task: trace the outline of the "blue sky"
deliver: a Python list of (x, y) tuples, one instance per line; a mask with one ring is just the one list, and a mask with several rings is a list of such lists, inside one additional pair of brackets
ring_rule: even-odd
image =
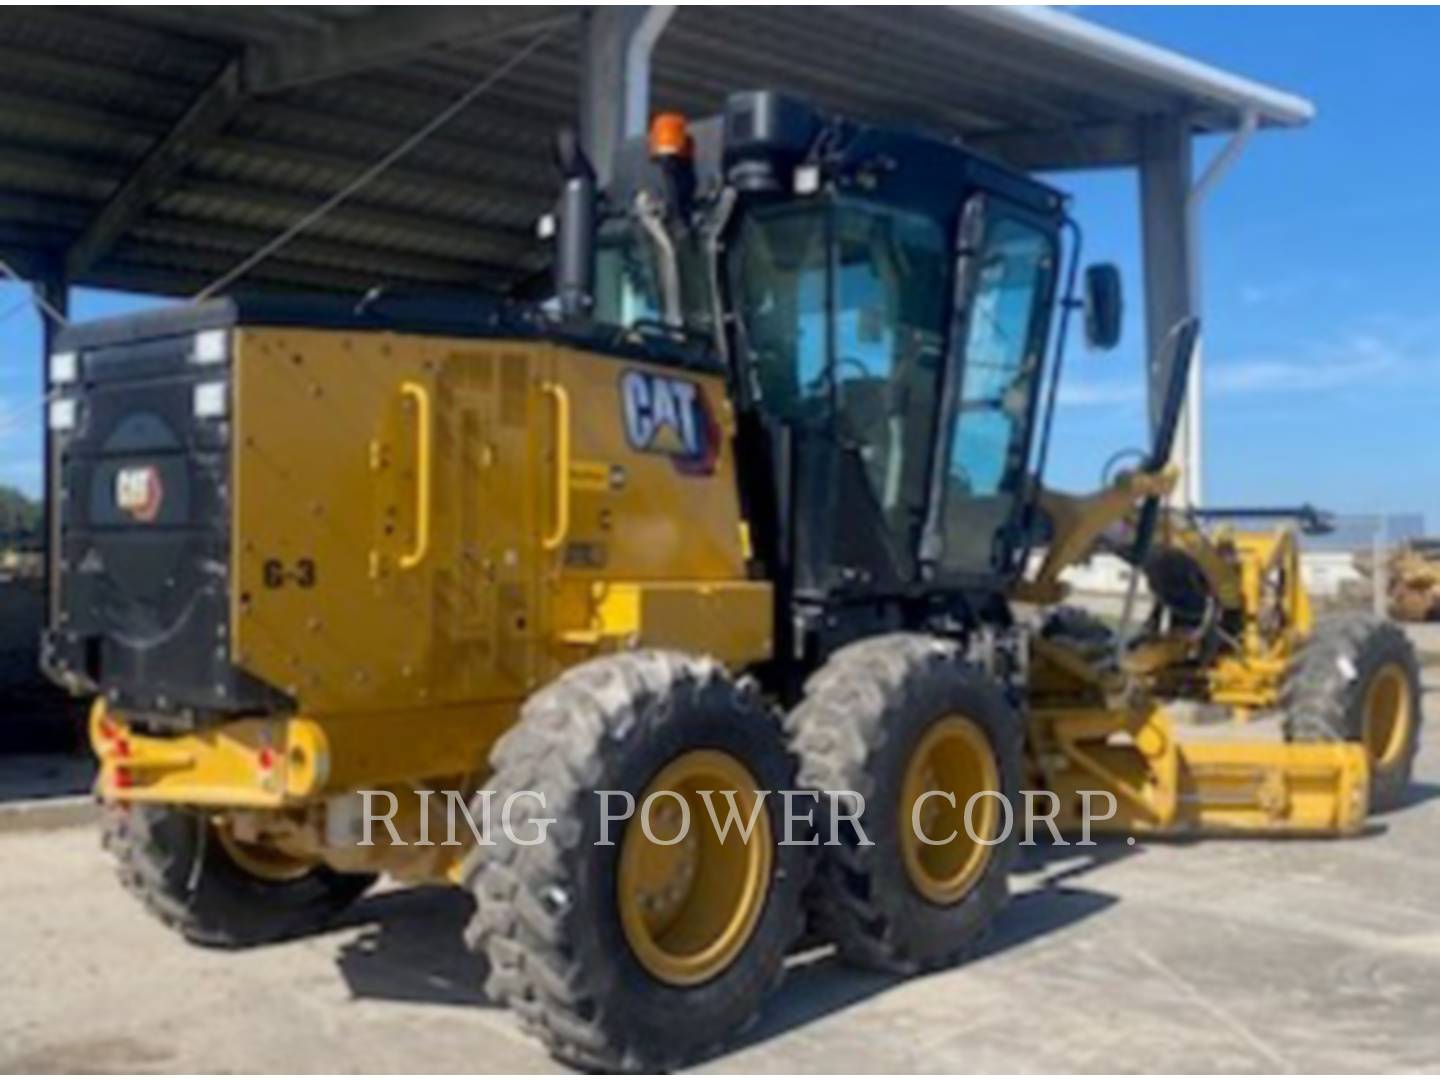
[[(1262, 132), (1206, 202), (1202, 223), (1206, 383), (1206, 500), (1213, 504), (1310, 502), (1342, 512), (1424, 512), (1431, 530), (1440, 528), (1440, 446), (1432, 435), (1440, 425), (1440, 214), (1440, 141), (1433, 137), (1434, 61), (1440, 42), (1440, 10), (1370, 8), (1084, 8), (1080, 16), (1308, 97), (1319, 109), (1313, 125), (1300, 131)], [(1134, 178), (1117, 173), (1052, 177), (1076, 196), (1076, 212), (1086, 231), (1087, 257), (1115, 259), (1125, 272), (1129, 316), (1124, 345), (1113, 354), (1071, 353), (1050, 478), (1060, 486), (1091, 486), (1111, 448), (1145, 441), (1140, 361), (1142, 295)], [(1197, 172), (1215, 151), (1219, 139), (1197, 145)]]
[[(0, 277), (0, 485), (15, 486), (32, 495), (38, 494), (41, 483), (42, 430), (42, 372), (39, 316), (28, 299), (30, 290)], [(77, 321), (123, 313), (166, 302), (158, 299), (76, 288), (71, 295), (71, 318)]]
[[(1440, 10), (1370, 8), (1085, 8), (1083, 17), (1309, 97), (1320, 110), (1313, 125), (1299, 132), (1266, 132), (1258, 136), (1206, 205), (1202, 223), (1206, 334), (1206, 497), (1211, 504), (1314, 502), (1341, 512), (1424, 512), (1432, 529), (1440, 528), (1440, 448), (1431, 436), (1440, 423), (1440, 142), (1433, 137), (1434, 61), (1440, 42)], [(1112, 259), (1125, 271), (1128, 307), (1125, 343), (1110, 355), (1071, 350), (1049, 479), (1059, 487), (1090, 488), (1113, 450), (1144, 443), (1138, 220), (1133, 176), (1122, 172), (1052, 177), (1075, 195), (1089, 259)], [(38, 321), (27, 309), (5, 316), (22, 294), (6, 283), (0, 294), (0, 482), (38, 488), (39, 406)], [(79, 290), (71, 303), (78, 318), (133, 308), (135, 300)], [(1197, 170), (1216, 148), (1209, 140), (1197, 147)]]

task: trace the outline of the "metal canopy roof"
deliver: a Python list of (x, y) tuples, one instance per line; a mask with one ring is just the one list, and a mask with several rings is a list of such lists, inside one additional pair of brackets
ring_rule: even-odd
[[(0, 255), (29, 274), (62, 273), (73, 283), (167, 293), (196, 292), (341, 188), (541, 33), (544, 42), (461, 114), (351, 199), (247, 275), (246, 284), (358, 290), (382, 282), (460, 287), (507, 284), (541, 263), (531, 226), (553, 197), (549, 147), (553, 131), (577, 117), (581, 8), (499, 7), (173, 8), (11, 9), (0, 29)], [(1248, 111), (1266, 126), (1303, 124), (1314, 112), (1307, 102), (1047, 9), (682, 7), (662, 35), (653, 57), (653, 106), (699, 115), (714, 111), (730, 90), (764, 87), (788, 90), (860, 117), (918, 125), (957, 136), (1028, 169), (1123, 165), (1137, 161), (1140, 119), (1159, 114), (1182, 115), (1197, 132), (1234, 130)]]

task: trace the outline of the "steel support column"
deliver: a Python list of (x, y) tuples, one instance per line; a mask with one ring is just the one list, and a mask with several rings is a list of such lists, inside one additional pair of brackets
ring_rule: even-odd
[(52, 561), (57, 533), (51, 503), (52, 448), (49, 421), (49, 358), (54, 350), (54, 341), (60, 325), (51, 312), (69, 318), (69, 285), (64, 270), (64, 257), (58, 253), (42, 263), (43, 272), (35, 278), (32, 284), (43, 304), (36, 305), (41, 325), (40, 378), (45, 394), (39, 411), (42, 436), (41, 501), (43, 509), (42, 523), (43, 585), (47, 621), (52, 617)]
[(579, 130), (583, 148), (594, 165), (602, 185), (610, 178), (617, 149), (626, 139), (644, 134), (649, 120), (650, 60), (654, 45), (675, 11), (674, 6), (614, 6), (592, 8), (583, 19)]
[[(1178, 320), (1198, 313), (1197, 250), (1189, 210), (1193, 168), (1190, 132), (1184, 117), (1158, 116), (1145, 119), (1141, 127), (1140, 189), (1150, 422), (1156, 423), (1168, 372), (1164, 369), (1174, 347), (1168, 333)], [(1187, 507), (1201, 504), (1203, 486), (1201, 455), (1201, 365), (1198, 353), (1191, 369), (1185, 407), (1178, 430), (1173, 459), (1183, 472), (1176, 500)]]

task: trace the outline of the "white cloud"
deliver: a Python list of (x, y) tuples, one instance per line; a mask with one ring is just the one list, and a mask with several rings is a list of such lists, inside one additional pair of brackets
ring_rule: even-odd
[(1255, 307), (1268, 305), (1295, 299), (1305, 291), (1299, 281), (1273, 281), (1261, 284), (1249, 283), (1242, 285), (1239, 291), (1239, 299), (1244, 306)]
[[(1206, 397), (1233, 397), (1317, 393), (1397, 382), (1410, 375), (1429, 380), (1425, 355), (1397, 343), (1397, 338), (1357, 332), (1337, 343), (1300, 344), (1287, 356), (1207, 357), (1203, 365)], [(1120, 407), (1143, 402), (1146, 390), (1139, 375), (1132, 381), (1116, 380), (1090, 381), (1065, 380), (1059, 391), (1061, 406), (1085, 408)]]
[(1322, 346), (1296, 350), (1298, 358), (1257, 357), (1206, 364), (1205, 381), (1207, 395), (1256, 395), (1270, 393), (1296, 393), (1321, 392), (1376, 382), (1402, 372), (1413, 363), (1398, 349), (1371, 335), (1357, 334), (1338, 346)]
[(1061, 406), (1087, 407), (1124, 405), (1141, 401), (1144, 395), (1144, 390), (1138, 379), (1133, 383), (1117, 382), (1085, 382), (1063, 381), (1058, 392), (1058, 401)]

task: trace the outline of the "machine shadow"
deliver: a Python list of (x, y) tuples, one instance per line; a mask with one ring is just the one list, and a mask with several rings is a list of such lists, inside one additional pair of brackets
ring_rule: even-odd
[(336, 963), (354, 997), (442, 1005), (493, 1006), (483, 989), (487, 973), (485, 960), (472, 954), (463, 942), (463, 932), (473, 910), (473, 901), (463, 890), (429, 886), (372, 893), (349, 910), (338, 926), (364, 928), (360, 934), (341, 944)]
[[(423, 1004), (494, 1007), (495, 1003), (485, 994), (486, 964), (465, 947), (462, 934), (474, 908), (470, 897), (460, 890), (436, 885), (374, 892), (349, 909), (335, 929), (361, 931), (340, 944), (335, 963), (354, 997)], [(1028, 848), (1018, 869), (1021, 874), (1042, 873), (1032, 888), (1015, 896), (997, 921), (994, 930), (974, 959), (980, 960), (1076, 924), (1114, 904), (1114, 896), (1072, 885), (1071, 881), (1098, 866), (1137, 852), (1123, 845), (1100, 844), (1077, 861), (1046, 872), (1055, 859), (1074, 860), (1074, 848)], [(788, 978), (767, 1003), (758, 1023), (726, 1052), (753, 1045), (856, 1004), (900, 982), (901, 977), (851, 969), (842, 964), (828, 947), (812, 947), (791, 957)]]
[(1412, 779), (1405, 791), (1395, 802), (1384, 809), (1373, 813), (1381, 825), (1394, 815), (1430, 801), (1440, 796), (1440, 784)]
[[(1139, 853), (1138, 848), (1103, 841), (1077, 859), (1074, 848), (1037, 847), (1023, 850), (1018, 873), (1039, 876), (1027, 891), (1016, 893), (998, 918), (989, 936), (967, 963), (975, 963), (1075, 925), (1111, 907), (1118, 900), (1114, 895), (1070, 884), (1100, 866)], [(828, 946), (820, 946), (791, 958), (786, 980), (767, 1002), (756, 1024), (722, 1052), (726, 1055), (750, 1047), (858, 1004), (904, 981), (908, 977), (848, 968)]]

